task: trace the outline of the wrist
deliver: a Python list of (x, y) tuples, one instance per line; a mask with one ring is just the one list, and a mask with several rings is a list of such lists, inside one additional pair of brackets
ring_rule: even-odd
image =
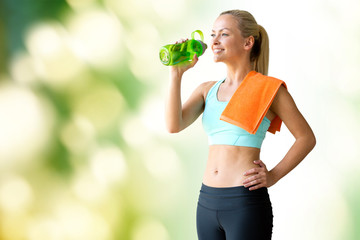
[(182, 77), (184, 73), (185, 72), (182, 72), (177, 69), (170, 69), (170, 79), (173, 80), (181, 81)]

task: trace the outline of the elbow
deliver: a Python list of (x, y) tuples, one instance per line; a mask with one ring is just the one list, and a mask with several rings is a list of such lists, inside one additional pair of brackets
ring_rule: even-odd
[(167, 128), (168, 132), (172, 134), (180, 132), (178, 129), (174, 128), (168, 128), (168, 130)]
[(307, 134), (300, 137), (296, 138), (296, 141), (302, 142), (304, 149), (309, 153), (311, 151), (312, 151), (316, 144), (316, 138), (314, 134), (312, 132), (311, 134)]
[(165, 121), (166, 128), (167, 132), (172, 133), (178, 133), (183, 130), (182, 123), (182, 122), (176, 119), (175, 120), (172, 118), (166, 118)]
[(311, 142), (312, 146), (311, 144), (312, 148), (312, 150), (315, 146), (317, 141), (315, 135), (313, 135), (312, 138)]
[(309, 136), (308, 137), (307, 142), (309, 146), (310, 150), (310, 151), (315, 147), (316, 143), (316, 138), (314, 134), (313, 133)]
[(174, 133), (178, 133), (182, 130), (178, 127), (176, 126), (167, 125), (167, 131), (172, 134)]

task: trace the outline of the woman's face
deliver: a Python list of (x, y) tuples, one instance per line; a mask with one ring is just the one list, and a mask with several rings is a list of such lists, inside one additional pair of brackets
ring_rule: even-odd
[(217, 62), (224, 62), (224, 63), (233, 61), (240, 58), (244, 56), (245, 52), (245, 38), (242, 37), (240, 30), (238, 27), (238, 23), (236, 19), (232, 16), (228, 14), (226, 14), (218, 17), (213, 26), (211, 37), (212, 37), (211, 44), (211, 48), (214, 54), (214, 61)]

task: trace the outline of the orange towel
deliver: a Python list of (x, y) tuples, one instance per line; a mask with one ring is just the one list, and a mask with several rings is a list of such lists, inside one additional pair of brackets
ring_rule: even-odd
[[(221, 115), (220, 119), (227, 122), (242, 128), (251, 134), (255, 134), (272, 103), (280, 86), (284, 85), (286, 89), (287, 87), (284, 81), (271, 77), (263, 75), (255, 71), (251, 71), (244, 79), (232, 97)], [(274, 134), (276, 131), (280, 131), (282, 120), (277, 115), (272, 121), (268, 130), (270, 132)]]

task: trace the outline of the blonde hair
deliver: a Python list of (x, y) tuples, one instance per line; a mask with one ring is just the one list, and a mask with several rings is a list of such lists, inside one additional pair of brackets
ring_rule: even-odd
[(268, 35), (264, 28), (256, 22), (255, 18), (248, 12), (243, 10), (231, 10), (220, 13), (220, 17), (222, 15), (229, 14), (233, 16), (238, 21), (238, 25), (240, 30), (243, 37), (246, 38), (253, 35), (255, 41), (250, 54), (250, 60), (254, 65), (256, 71), (264, 75), (268, 75), (269, 55), (269, 40)]

